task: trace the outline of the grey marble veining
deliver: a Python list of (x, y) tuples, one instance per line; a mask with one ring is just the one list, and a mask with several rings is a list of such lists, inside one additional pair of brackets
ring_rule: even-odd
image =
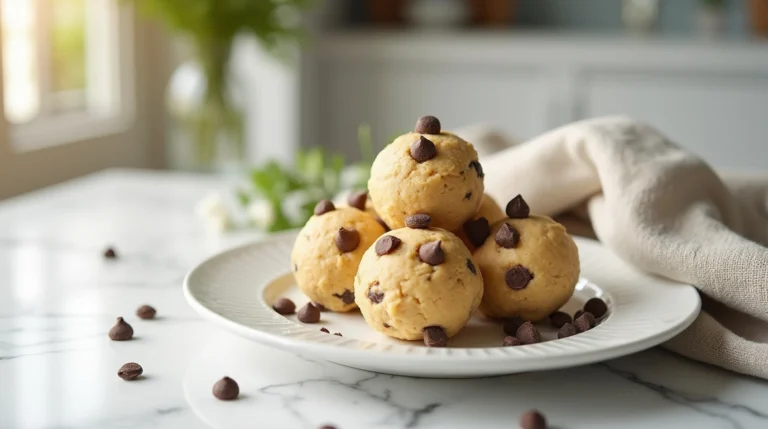
[[(768, 428), (768, 383), (695, 363), (657, 349), (590, 366), (501, 377), (457, 380), (421, 379), (375, 374), (317, 360), (310, 356), (295, 356), (238, 338), (199, 319), (185, 303), (180, 287), (184, 273), (198, 261), (221, 249), (253, 239), (254, 234), (210, 235), (193, 215), (195, 201), (222, 183), (207, 177), (117, 169), (0, 203), (0, 428), (314, 428), (330, 423), (340, 428), (483, 428), (516, 427), (518, 416), (531, 407), (542, 410), (556, 428)], [(241, 399), (228, 404), (216, 400), (211, 395), (211, 385), (224, 374), (234, 377), (241, 386)], [(105, 335), (117, 316), (124, 316), (133, 326), (137, 337), (126, 343), (110, 342)], [(116, 377), (117, 369), (128, 360), (142, 364), (146, 377), (130, 384)], [(158, 308), (158, 320), (142, 321), (133, 316), (136, 308), (145, 302)], [(121, 257), (114, 262), (100, 256), (106, 246), (114, 246)]]

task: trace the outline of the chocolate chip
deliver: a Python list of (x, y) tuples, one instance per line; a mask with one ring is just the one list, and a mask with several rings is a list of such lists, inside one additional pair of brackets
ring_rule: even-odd
[(364, 192), (356, 192), (352, 193), (348, 196), (347, 201), (350, 207), (354, 207), (360, 210), (365, 211), (366, 202), (368, 197), (367, 192), (363, 191)]
[(370, 301), (376, 304), (381, 303), (384, 297), (384, 293), (380, 290), (379, 286), (379, 282), (376, 282), (370, 286), (367, 295)]
[(360, 240), (359, 234), (356, 230), (352, 229), (346, 229), (342, 226), (337, 232), (334, 238), (337, 248), (343, 253), (351, 252), (357, 248), (359, 244)]
[(529, 217), (530, 213), (530, 208), (520, 194), (519, 194), (509, 201), (506, 207), (506, 213), (509, 218), (525, 218)]
[(441, 124), (438, 118), (431, 116), (422, 116), (416, 123), (414, 131), (421, 134), (439, 134), (441, 131)]
[(141, 319), (147, 320), (148, 319), (152, 319), (154, 318), (156, 314), (156, 310), (152, 307), (148, 305), (141, 305), (136, 311), (136, 315)]
[(541, 336), (539, 332), (535, 326), (530, 322), (524, 322), (518, 329), (515, 336), (524, 344), (533, 344), (541, 342)]
[(342, 337), (342, 334), (338, 332), (337, 332), (332, 335)]
[(549, 319), (552, 325), (558, 328), (560, 328), (566, 324), (572, 322), (571, 316), (565, 312), (557, 311), (549, 315)]
[(383, 323), (383, 327), (386, 328), (390, 328), (391, 326), (389, 324), (385, 323)]
[(507, 285), (511, 288), (517, 290), (524, 289), (533, 278), (533, 274), (526, 268), (521, 265), (517, 265), (510, 268), (507, 272), (505, 278)]
[(391, 230), (390, 229), (389, 226), (385, 223), (381, 217), (378, 216), (377, 215), (376, 220), (387, 232)]
[(117, 375), (124, 380), (134, 380), (143, 374), (143, 369), (138, 363), (130, 362), (125, 364), (118, 370)]
[(382, 256), (390, 253), (397, 249), (400, 245), (402, 241), (398, 238), (394, 236), (390, 235), (385, 235), (376, 241), (375, 247), (375, 251), (378, 256)]
[(421, 163), (425, 162), (432, 159), (436, 156), (436, 148), (433, 142), (421, 135), (418, 140), (411, 145), (410, 150), (410, 155), (416, 162)]
[(335, 210), (335, 205), (331, 201), (327, 200), (322, 200), (318, 202), (314, 209), (314, 215), (319, 216), (324, 214)]
[(334, 426), (330, 425), (325, 425), (319, 428), (320, 429), (338, 429)]
[(445, 254), (441, 247), (441, 241), (437, 239), (437, 241), (426, 243), (420, 246), (418, 252), (420, 260), (430, 265), (435, 266), (440, 264), (444, 262), (445, 258)]
[(558, 334), (558, 339), (560, 339), (568, 337), (575, 335), (579, 333), (575, 326), (574, 325), (570, 323), (566, 323), (559, 329)]
[(320, 319), (320, 310), (316, 307), (310, 303), (308, 303), (298, 311), (298, 320), (304, 323), (317, 323)]
[(466, 192), (464, 196), (464, 200), (470, 200), (472, 196), (472, 192)]
[(114, 248), (110, 247), (108, 247), (108, 248), (104, 250), (103, 255), (104, 258), (109, 259), (117, 259), (117, 254)]
[(536, 410), (530, 410), (523, 414), (521, 417), (520, 423), (521, 429), (547, 429), (547, 425), (545, 417), (541, 413)]
[(328, 329), (324, 327), (320, 329), (320, 331), (326, 333), (330, 333)]
[(601, 318), (606, 314), (608, 309), (606, 303), (602, 299), (598, 298), (592, 298), (588, 300), (584, 306), (584, 311), (587, 312), (592, 313), (595, 318)]
[(327, 311), (326, 307), (321, 304), (316, 302), (312, 302), (312, 305), (316, 307), (319, 311), (323, 312)]
[(212, 392), (215, 397), (220, 400), (233, 400), (237, 398), (239, 394), (239, 387), (236, 381), (230, 378), (225, 376), (213, 385)]
[(517, 316), (505, 319), (503, 323), (503, 330), (506, 335), (511, 336), (515, 336), (518, 329), (526, 322), (521, 318)]
[(446, 347), (447, 345), (448, 338), (443, 328), (436, 326), (432, 326), (424, 328), (423, 333), (424, 342), (427, 347)]
[(295, 313), (296, 307), (293, 301), (287, 298), (280, 298), (273, 304), (273, 308), (278, 314), (285, 315), (290, 315)]
[(117, 341), (124, 341), (132, 339), (134, 332), (132, 327), (127, 323), (126, 323), (122, 317), (118, 317), (115, 325), (110, 329), (108, 334), (110, 339)]
[(510, 346), (516, 346), (524, 344), (517, 338), (513, 336), (505, 336), (503, 340), (503, 346), (507, 347)]
[(478, 161), (471, 161), (468, 166), (476, 171), (476, 173), (479, 178), (483, 178), (484, 174), (482, 166)]
[(476, 268), (472, 261), (468, 258), (466, 260), (466, 265), (467, 267), (473, 275), (476, 275), (477, 273)]
[(497, 232), (494, 237), (495, 241), (499, 246), (504, 248), (509, 249), (517, 247), (520, 239), (520, 235), (518, 231), (513, 227), (506, 223), (505, 222)]
[(581, 310), (582, 309), (578, 310), (574, 313), (573, 320), (575, 320), (579, 318), (584, 312), (585, 311)]
[(476, 247), (480, 247), (485, 241), (490, 234), (490, 228), (488, 220), (484, 217), (480, 217), (480, 218), (468, 221), (463, 224), (463, 229), (469, 242)]
[(405, 218), (405, 223), (408, 228), (417, 229), (421, 229), (428, 228), (431, 221), (431, 217), (426, 214), (415, 214), (409, 216)]
[(581, 333), (591, 329), (595, 326), (595, 319), (592, 313), (585, 312), (573, 322), (574, 327)]
[(333, 296), (338, 298), (342, 300), (342, 302), (346, 305), (353, 303), (354, 303), (355, 296), (354, 298), (354, 292), (348, 289), (344, 289), (346, 290), (341, 294), (338, 294), (334, 293)]

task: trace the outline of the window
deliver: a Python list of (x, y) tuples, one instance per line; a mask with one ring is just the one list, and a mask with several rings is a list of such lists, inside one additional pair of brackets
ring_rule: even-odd
[(2, 13), (3, 67), (3, 82), (5, 117), (10, 126), (10, 137), (15, 150), (25, 150), (86, 139), (119, 132), (128, 126), (132, 117), (132, 50), (130, 44), (130, 14), (113, 0), (1, 0)]

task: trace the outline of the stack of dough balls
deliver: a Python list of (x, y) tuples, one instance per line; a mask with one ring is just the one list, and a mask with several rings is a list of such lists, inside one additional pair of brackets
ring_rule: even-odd
[(369, 326), (385, 335), (404, 340), (422, 340), (429, 347), (442, 347), (464, 327), (478, 307), (488, 317), (501, 319), (515, 317), (536, 321), (547, 317), (571, 298), (579, 273), (578, 253), (574, 243), (561, 225), (544, 216), (530, 216), (525, 202), (518, 196), (508, 204), (505, 211), (491, 198), (484, 194), (484, 173), (473, 145), (450, 132), (443, 131), (438, 118), (427, 116), (418, 120), (414, 131), (398, 137), (378, 154), (372, 166), (367, 192), (351, 193), (346, 202), (321, 201), (299, 235), (292, 251), (292, 263), (298, 287), (314, 302), (332, 311), (345, 312), (358, 307)]

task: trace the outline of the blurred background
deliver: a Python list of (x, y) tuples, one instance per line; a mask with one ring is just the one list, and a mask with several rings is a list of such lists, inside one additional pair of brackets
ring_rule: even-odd
[(768, 0), (71, 0), (2, 0), (2, 120), (0, 124), (0, 199), (110, 167), (135, 167), (235, 174), (243, 171), (268, 200), (285, 197), (276, 187), (301, 188), (292, 175), (297, 169), (327, 179), (327, 173), (351, 176), (349, 187), (363, 182), (371, 155), (394, 135), (410, 129), (421, 114), (438, 116), (447, 130), (484, 123), (520, 142), (567, 122), (600, 115), (626, 114), (649, 122), (720, 169), (768, 169)]

